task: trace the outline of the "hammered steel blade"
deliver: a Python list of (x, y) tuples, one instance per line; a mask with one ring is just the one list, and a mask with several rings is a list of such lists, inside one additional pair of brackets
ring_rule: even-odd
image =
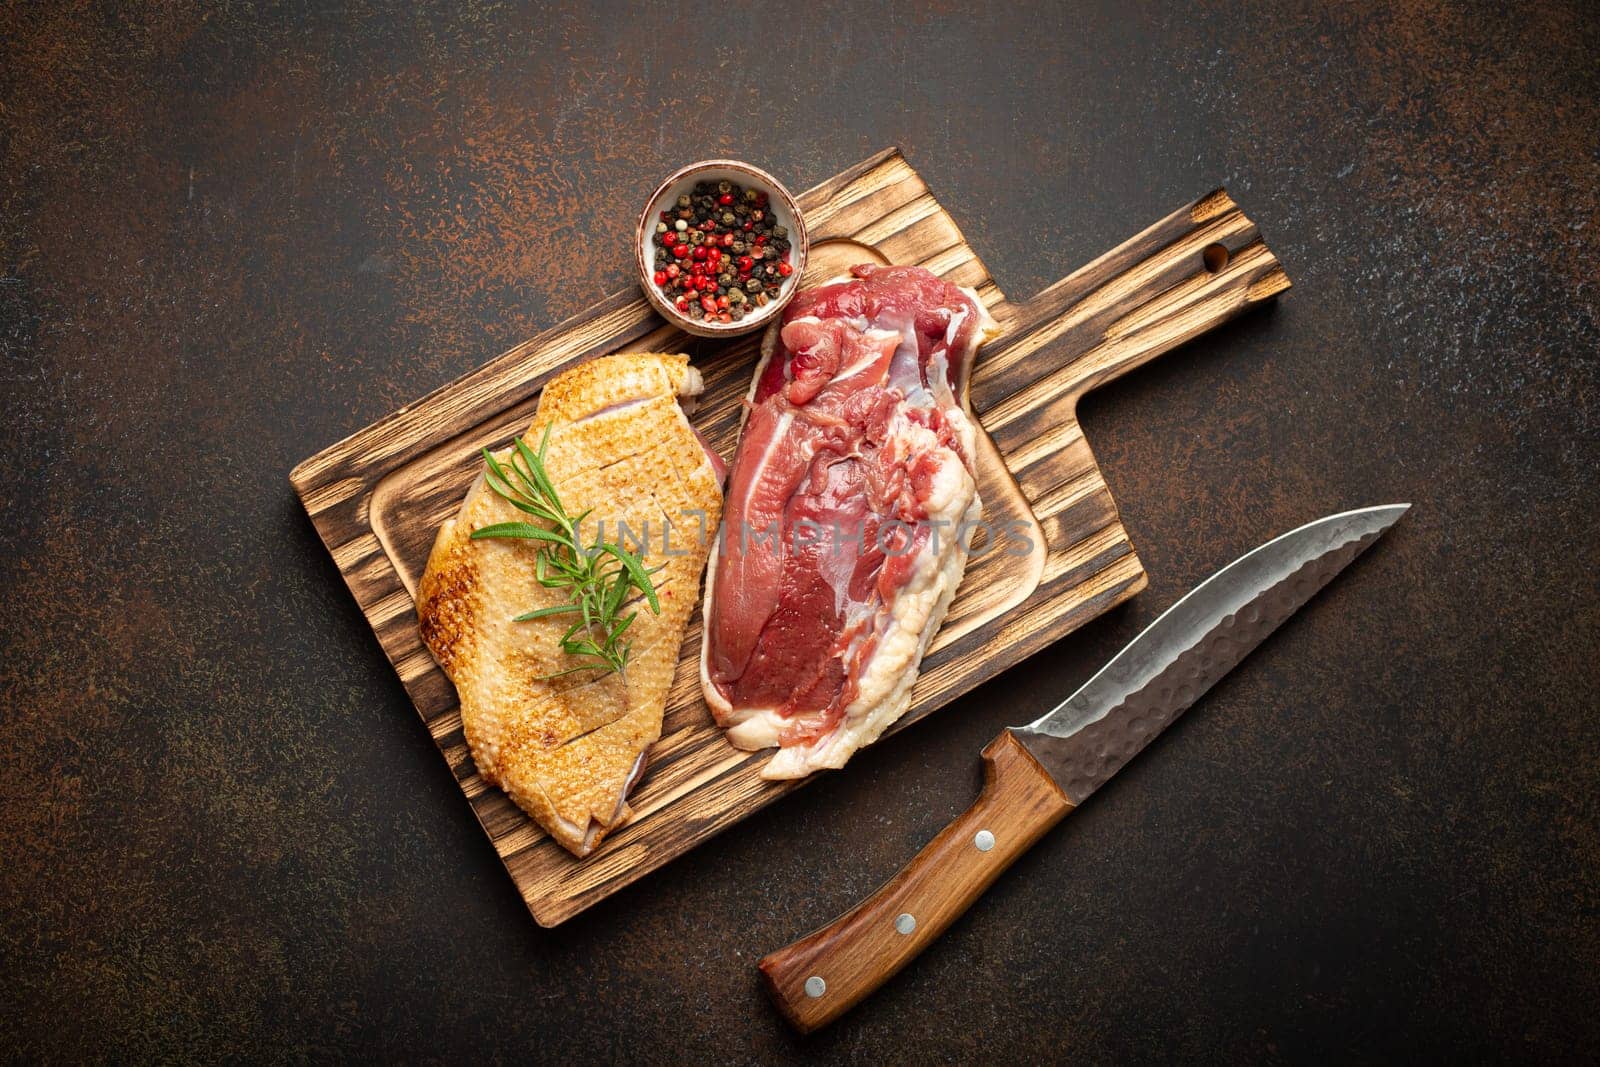
[(1311, 522), (1260, 546), (1222, 569), (1169, 608), (1072, 696), (1032, 724), (1011, 731), (1050, 774), (1074, 805), (1079, 805), (1400, 518), (1409, 503), (1348, 511)]

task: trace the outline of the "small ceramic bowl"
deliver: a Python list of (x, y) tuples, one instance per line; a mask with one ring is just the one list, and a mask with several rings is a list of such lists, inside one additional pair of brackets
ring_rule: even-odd
[[(705, 160), (681, 168), (666, 178), (647, 201), (638, 221), (635, 248), (639, 280), (651, 305), (674, 325), (694, 335), (704, 337), (732, 337), (758, 331), (779, 315), (796, 291), (806, 265), (809, 246), (805, 225), (798, 205), (787, 189), (770, 174), (756, 167), (734, 160)], [(785, 281), (777, 297), (740, 320), (724, 323), (696, 320), (679, 311), (654, 282), (655, 227), (662, 211), (675, 206), (678, 196), (691, 192), (696, 182), (730, 180), (747, 189), (752, 187), (768, 195), (768, 207), (777, 224), (787, 228), (791, 247), (788, 259), (794, 269)]]

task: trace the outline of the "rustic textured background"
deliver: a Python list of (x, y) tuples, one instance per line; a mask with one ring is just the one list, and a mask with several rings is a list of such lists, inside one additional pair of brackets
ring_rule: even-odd
[[(497, 4), (6, 5), (0, 15), (0, 797), (0, 1049), (23, 1058), (332, 1057), (767, 1060), (795, 1053), (886, 1062), (976, 1058), (1221, 1059), (1580, 1057), (1600, 1044), (1600, 409), (1600, 19), (1588, 3), (1482, 4), (1116, 3), (980, 16), (967, 5), (655, 5), (643, 16)], [(532, 924), (290, 492), (291, 464), (627, 283), (624, 226), (655, 179), (686, 159), (724, 153), (756, 159), (801, 188), (890, 143), (900, 143), (1014, 297), (1024, 297), (1219, 181), (1258, 221), (1297, 285), (1278, 306), (1177, 352), (1092, 400), (1085, 422), (1152, 580), (1147, 593), (1007, 676), (553, 933)], [(1050, 837), (911, 970), (835, 1029), (803, 1042), (787, 1033), (759, 995), (753, 961), (872, 889), (972, 797), (980, 745), (1077, 684), (1175, 596), (1247, 547), (1321, 512), (1400, 499), (1417, 504), (1401, 526), (1105, 792)]]

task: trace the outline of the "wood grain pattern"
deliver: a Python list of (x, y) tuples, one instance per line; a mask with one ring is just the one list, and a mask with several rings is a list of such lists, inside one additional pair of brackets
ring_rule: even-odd
[(807, 1033), (836, 1019), (897, 973), (974, 903), (1012, 863), (1075, 807), (1011, 731), (1004, 731), (983, 750), (984, 788), (975, 803), (942, 831), (877, 892), (823, 928), (761, 959), (759, 966), (772, 999), (789, 1023)]
[[(976, 471), (990, 526), (1012, 523), (1029, 550), (1017, 556), (979, 541), (960, 591), (924, 662), (910, 711), (894, 728), (895, 733), (1142, 589), (1145, 576), (1075, 416), (1082, 394), (1288, 288), (1290, 283), (1252, 224), (1221, 189), (1190, 204), (1023, 304), (1009, 303), (949, 216), (898, 151), (891, 148), (800, 195), (813, 242), (806, 282), (821, 281), (864, 259), (921, 265), (977, 291), (1006, 332), (980, 354), (969, 391), (982, 426)], [(724, 455), (733, 455), (741, 399), (755, 360), (756, 340), (701, 341), (665, 325), (636, 290), (616, 295), (300, 464), (290, 480), (537, 922), (554, 926), (801, 784), (760, 780), (765, 755), (738, 752), (722, 741), (699, 694), (695, 663), (700, 637), (698, 613), (691, 622), (649, 773), (633, 797), (636, 818), (587, 859), (576, 862), (476, 773), (462, 736), (453, 689), (419, 641), (412, 596), (439, 522), (454, 512), (477, 467), (479, 447), (500, 447), (530, 423), (542, 382), (574, 361), (625, 349), (690, 352), (707, 382), (694, 422)]]

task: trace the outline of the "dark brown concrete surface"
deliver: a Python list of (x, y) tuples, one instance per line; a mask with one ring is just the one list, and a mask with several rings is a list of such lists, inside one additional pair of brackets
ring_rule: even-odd
[[(1172, 4), (1120, 1), (977, 15), (973, 5), (657, 5), (633, 15), (495, 4), (8, 4), (0, 15), (0, 850), (0, 1053), (7, 1058), (771, 1061), (799, 1054), (836, 1061), (1586, 1059), (1600, 1046), (1600, 321), (1600, 18), (1592, 4)], [(1031, 662), (555, 932), (532, 923), (287, 486), (293, 463), (628, 282), (623, 238), (639, 199), (671, 166), (712, 153), (748, 156), (802, 187), (896, 142), (930, 182), (1013, 297), (1023, 298), (1193, 196), (1223, 182), (1259, 223), (1296, 284), (1280, 305), (1171, 355), (1087, 404), (1086, 424), (1151, 578), (1149, 591)], [(761, 998), (754, 960), (859, 899), (970, 800), (982, 743), (1074, 687), (1176, 596), (1248, 546), (1325, 511), (1411, 500), (1413, 515), (1124, 774), (1025, 858), (941, 944), (831, 1032), (796, 1040)]]

